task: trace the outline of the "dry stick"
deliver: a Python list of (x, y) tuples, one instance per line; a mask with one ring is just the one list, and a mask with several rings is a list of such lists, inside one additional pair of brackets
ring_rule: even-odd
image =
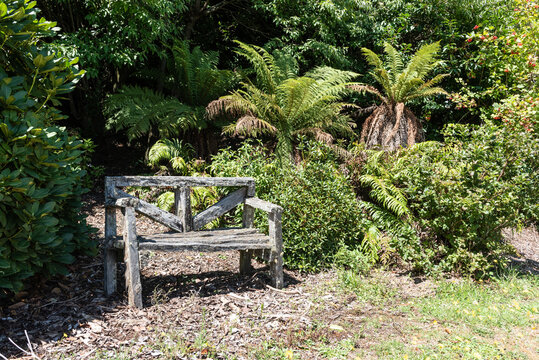
[(289, 291), (284, 290), (275, 288), (276, 287), (271, 286), (266, 284), (266, 287), (271, 290), (285, 294), (291, 295), (298, 294), (300, 293), (297, 290)]
[(253, 280), (257, 275), (261, 273), (262, 272), (258, 271), (256, 272), (247, 280), (242, 283), (238, 286), (240, 288), (244, 286)]
[(52, 301), (36, 308), (39, 309), (40, 309), (47, 306), (55, 304), (60, 304), (72, 301), (75, 301), (80, 299), (86, 296), (84, 295), (80, 295), (80, 296), (69, 299), (62, 301)]
[[(26, 355), (28, 355), (32, 356), (33, 359), (41, 360), (41, 358), (40, 358), (34, 353), (32, 345), (29, 338), (28, 334), (26, 330), (24, 330), (25, 335), (27, 340), (27, 345), (30, 351), (30, 352), (27, 351), (23, 349), (19, 346), (10, 338), (7, 339), (12, 343), (12, 344)], [(8, 360), (4, 356), (0, 354), (0, 355), (2, 358)]]

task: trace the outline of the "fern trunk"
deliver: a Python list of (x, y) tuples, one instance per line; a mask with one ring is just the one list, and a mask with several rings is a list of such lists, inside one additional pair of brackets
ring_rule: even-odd
[(386, 105), (380, 105), (366, 120), (363, 126), (361, 136), (361, 141), (365, 144), (366, 148), (379, 148), (391, 151), (404, 147), (408, 147), (424, 140), (424, 134), (420, 120), (401, 102), (392, 106)]

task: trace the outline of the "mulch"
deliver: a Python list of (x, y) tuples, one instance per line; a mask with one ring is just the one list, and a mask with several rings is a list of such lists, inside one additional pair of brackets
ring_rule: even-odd
[[(42, 358), (58, 358), (62, 356), (75, 359), (83, 359), (99, 352), (106, 355), (128, 348), (145, 349), (136, 356), (141, 359), (156, 359), (164, 356), (161, 350), (146, 345), (164, 341), (174, 341), (182, 344), (182, 351), (176, 355), (176, 359), (197, 359), (201, 358), (224, 359), (234, 356), (241, 360), (251, 358), (253, 352), (269, 341), (284, 341), (292, 346), (301, 340), (295, 334), (308, 333), (312, 336), (337, 341), (351, 334), (353, 330), (316, 332), (316, 322), (323, 318), (329, 324), (344, 321), (360, 324), (377, 313), (375, 307), (361, 304), (362, 313), (357, 314), (359, 299), (330, 290), (336, 272), (330, 271), (313, 274), (285, 271), (285, 290), (271, 288), (267, 265), (254, 262), (255, 271), (252, 275), (244, 276), (238, 274), (239, 256), (236, 252), (210, 253), (183, 252), (179, 253), (148, 252), (141, 254), (144, 310), (129, 308), (121, 283), (118, 294), (106, 299), (103, 292), (103, 274), (101, 257), (83, 257), (70, 267), (70, 275), (44, 279), (36, 277), (30, 287), (7, 302), (0, 303), (0, 354), (10, 358), (25, 356), (11, 341), (28, 351), (28, 338), (34, 351)], [(522, 256), (514, 259), (525, 265), (530, 271), (539, 271), (539, 237), (535, 231), (527, 230), (521, 235), (507, 233), (506, 237), (515, 244)], [(98, 242), (103, 240), (104, 209), (102, 192), (95, 191), (85, 197), (85, 209), (88, 223), (99, 230), (91, 236)], [(422, 296), (434, 289), (431, 282), (401, 276), (397, 273), (388, 273), (407, 297)], [(139, 233), (164, 232), (162, 226), (139, 216), (137, 223)], [(395, 321), (376, 331), (398, 332)], [(318, 355), (306, 349), (306, 358), (316, 359)], [(357, 347), (368, 347), (369, 343), (358, 343)], [(170, 334), (175, 334), (175, 340), (170, 340)]]

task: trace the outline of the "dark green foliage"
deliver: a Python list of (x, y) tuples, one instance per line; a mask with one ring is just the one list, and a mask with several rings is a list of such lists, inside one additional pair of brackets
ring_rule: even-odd
[(205, 107), (209, 102), (218, 98), (233, 86), (235, 79), (231, 71), (217, 69), (218, 57), (217, 52), (204, 52), (198, 47), (194, 47), (191, 51), (188, 42), (184, 41), (172, 45), (167, 62), (166, 73), (142, 72), (139, 76), (152, 78), (164, 76), (162, 91), (134, 86), (127, 86), (121, 89), (118, 93), (110, 94), (105, 102), (104, 113), (107, 118), (107, 130), (126, 131), (128, 140), (131, 141), (146, 137), (148, 146), (156, 139), (171, 138), (183, 134), (190, 129), (201, 130), (208, 127)]
[[(244, 143), (238, 151), (223, 150), (213, 158), (213, 162), (211, 166), (212, 174), (216, 176), (253, 176), (257, 182), (257, 196), (277, 204), (283, 207), (283, 233), (285, 262), (288, 267), (309, 271), (328, 266), (333, 262), (334, 256), (344, 244), (356, 249), (363, 238), (365, 223), (353, 190), (345, 176), (340, 173), (331, 151), (327, 146), (312, 142), (301, 146), (305, 160), (296, 166), (281, 168), (274, 156), (266, 156), (262, 147)], [(255, 221), (257, 226), (263, 228), (267, 225), (262, 214), (257, 214)]]
[(37, 21), (38, 10), (33, 8), (36, 2), (22, 1), (0, 2), (0, 56), (2, 60), (0, 68), (0, 278), (0, 295), (7, 290), (16, 291), (21, 289), (23, 280), (37, 272), (48, 275), (67, 272), (65, 265), (74, 261), (73, 254), (78, 251), (93, 251), (95, 245), (88, 242), (88, 229), (81, 214), (81, 196), (85, 191), (82, 179), (86, 172), (82, 168), (87, 160), (84, 156), (86, 145), (81, 141), (69, 136), (66, 129), (53, 125), (54, 121), (63, 117), (54, 106), (59, 104), (59, 96), (72, 90), (76, 81), (83, 75), (74, 66), (76, 61), (50, 51), (41, 38), (54, 35), (54, 24), (42, 19)]
[(163, 43), (170, 44), (172, 40), (181, 35), (181, 26), (174, 26), (188, 8), (185, 0), (154, 0), (150, 1), (138, 0), (116, 0), (112, 1), (94, 0), (45, 0), (41, 5), (49, 17), (58, 21), (66, 32), (59, 42), (68, 47), (75, 47), (77, 55), (81, 58), (82, 65), (88, 70), (88, 76), (92, 78), (103, 76), (113, 68), (141, 66), (146, 63), (154, 55), (164, 56), (164, 50)]
[[(397, 187), (406, 198), (411, 215), (403, 218), (407, 224), (400, 228), (415, 226), (421, 239), (420, 248), (410, 246), (409, 237), (397, 234), (397, 249), (411, 260), (417, 268), (428, 272), (451, 271), (474, 274), (479, 276), (489, 273), (493, 268), (503, 264), (503, 255), (511, 251), (511, 247), (502, 240), (502, 228), (520, 228), (532, 222), (537, 222), (539, 198), (539, 141), (537, 137), (525, 131), (520, 132), (488, 123), (478, 127), (459, 125), (452, 125), (445, 130), (446, 144), (427, 142), (391, 155), (382, 166), (383, 170), (379, 175), (383, 181)], [(370, 216), (372, 220), (390, 234), (392, 227)]]
[(0, 174), (0, 214), (0, 288), (17, 291), (22, 287), (22, 280), (39, 271), (45, 274), (67, 273), (65, 265), (74, 262), (73, 254), (77, 251), (92, 252), (96, 246), (88, 241), (88, 228), (81, 213), (81, 195), (86, 191), (80, 184), (86, 172), (80, 168), (84, 151), (83, 142), (68, 136), (64, 128), (42, 126), (42, 121), (31, 112), (21, 116), (13, 111), (3, 111), (0, 120), (0, 163), (2, 164)]

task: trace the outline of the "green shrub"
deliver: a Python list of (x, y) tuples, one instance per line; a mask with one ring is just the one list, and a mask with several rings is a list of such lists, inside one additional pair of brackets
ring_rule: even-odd
[[(212, 174), (216, 176), (250, 176), (256, 179), (258, 197), (283, 206), (283, 233), (285, 262), (288, 267), (310, 271), (330, 265), (334, 260), (334, 255), (345, 245), (355, 248), (360, 244), (363, 237), (364, 222), (353, 189), (348, 180), (338, 169), (336, 160), (327, 146), (312, 142), (301, 145), (304, 159), (297, 166), (281, 167), (273, 155), (266, 155), (262, 147), (246, 142), (236, 152), (226, 148), (213, 158), (211, 169)], [(267, 225), (264, 214), (258, 213), (255, 219), (256, 226), (264, 229)]]
[(446, 143), (424, 143), (389, 156), (385, 163), (384, 180), (391, 183), (402, 191), (412, 216), (406, 218), (408, 226), (414, 226), (421, 239), (419, 248), (415, 251), (407, 240), (395, 243), (401, 253), (409, 252), (410, 258), (417, 268), (427, 271), (454, 271), (474, 274), (479, 276), (487, 274), (499, 265), (504, 265), (503, 256), (512, 250), (502, 238), (502, 229), (509, 227), (520, 228), (532, 222), (537, 222), (539, 205), (539, 139), (528, 131), (516, 131), (508, 127), (487, 123), (481, 126), (450, 125), (445, 129)]
[(3, 40), (0, 51), (0, 157), (0, 295), (7, 290), (18, 291), (23, 287), (22, 280), (38, 272), (45, 274), (66, 273), (65, 264), (73, 263), (75, 251), (91, 251), (95, 246), (88, 241), (88, 228), (81, 214), (81, 195), (85, 190), (82, 185), (85, 172), (83, 168), (87, 161), (84, 156), (85, 150), (89, 145), (68, 135), (66, 129), (52, 125), (54, 121), (64, 116), (53, 106), (59, 104), (58, 96), (72, 90), (75, 83), (82, 75), (73, 65), (77, 62), (50, 51), (48, 45), (41, 42), (41, 38), (54, 35), (54, 24), (43, 19), (38, 20), (34, 2), (22, 1), (0, 1), (0, 35)]

